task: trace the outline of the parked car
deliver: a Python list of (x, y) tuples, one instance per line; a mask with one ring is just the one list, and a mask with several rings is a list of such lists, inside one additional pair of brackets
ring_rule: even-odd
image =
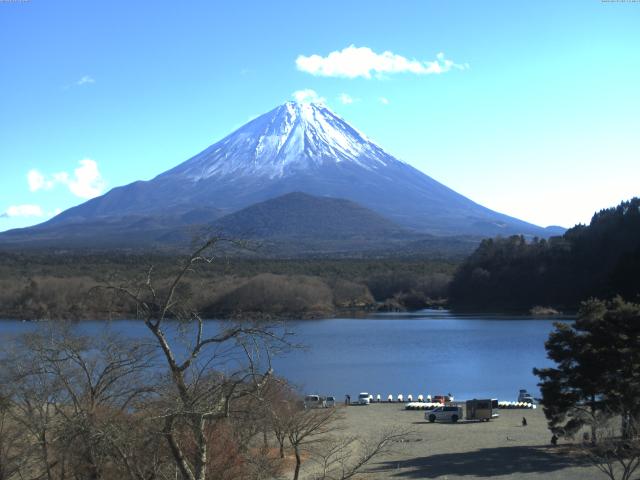
[(325, 402), (325, 407), (335, 407), (336, 403), (336, 400), (334, 396), (327, 396)]
[(438, 407), (430, 411), (425, 412), (425, 419), (432, 423), (436, 421), (439, 421), (456, 423), (458, 420), (463, 418), (463, 411), (462, 407), (454, 406), (445, 406), (441, 407)]
[(362, 405), (370, 405), (372, 396), (367, 392), (361, 392), (358, 397), (358, 403)]
[(529, 403), (534, 405), (535, 401), (531, 394), (525, 389), (520, 389), (519, 392), (517, 401), (520, 402)]
[(445, 404), (453, 401), (454, 397), (450, 394), (446, 395), (435, 395), (433, 398), (433, 402), (438, 403)]
[(326, 403), (324, 399), (318, 395), (306, 395), (304, 401), (304, 409), (315, 408), (322, 408), (326, 406)]

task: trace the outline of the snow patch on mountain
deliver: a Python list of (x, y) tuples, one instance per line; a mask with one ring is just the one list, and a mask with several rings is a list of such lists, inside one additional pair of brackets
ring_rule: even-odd
[(288, 102), (255, 119), (197, 155), (160, 176), (179, 176), (195, 182), (212, 177), (253, 177), (280, 178), (307, 170), (313, 170), (332, 163), (351, 162), (369, 171), (376, 171), (382, 167), (403, 163), (388, 154), (384, 150), (329, 109), (324, 104)]

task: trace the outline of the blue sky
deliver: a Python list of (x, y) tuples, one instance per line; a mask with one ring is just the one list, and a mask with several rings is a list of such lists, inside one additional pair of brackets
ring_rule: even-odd
[(230, 2), (124, 1), (94, 2), (20, 0), (0, 4), (0, 230), (31, 225), (113, 187), (141, 179), (149, 179), (189, 158), (251, 119), (292, 98), (294, 92), (311, 88), (335, 111), (391, 153), (482, 205), (541, 225), (587, 223), (594, 212), (640, 193), (640, 3), (591, 0), (518, 2), (427, 1), (403, 2)]

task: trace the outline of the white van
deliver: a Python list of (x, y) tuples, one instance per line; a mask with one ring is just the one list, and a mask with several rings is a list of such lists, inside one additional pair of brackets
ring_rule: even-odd
[(323, 398), (318, 395), (306, 395), (304, 399), (304, 407), (305, 409), (314, 408), (323, 408), (326, 406), (325, 401)]
[(463, 411), (462, 407), (454, 406), (441, 406), (443, 407), (438, 407), (430, 411), (425, 412), (425, 419), (432, 423), (436, 421), (446, 421), (454, 423), (463, 418)]
[(371, 403), (371, 399), (372, 397), (369, 393), (365, 392), (361, 392), (358, 397), (358, 403), (361, 405), (368, 405)]

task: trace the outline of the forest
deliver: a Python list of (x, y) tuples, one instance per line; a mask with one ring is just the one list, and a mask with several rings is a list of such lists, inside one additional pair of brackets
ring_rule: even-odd
[[(183, 296), (191, 308), (207, 317), (228, 318), (307, 318), (326, 317), (341, 313), (357, 314), (376, 310), (391, 311), (422, 308), (443, 303), (448, 285), (458, 262), (454, 259), (396, 258), (368, 259), (260, 259), (226, 258), (222, 255), (186, 279), (181, 286)], [(162, 283), (184, 258), (175, 255), (114, 253), (96, 254), (70, 253), (0, 253), (0, 317), (27, 320), (56, 319), (79, 320), (86, 319), (133, 318), (136, 312), (134, 306), (119, 299), (112, 298), (94, 288), (101, 285), (126, 286), (145, 279), (151, 269), (152, 277)]]
[(640, 288), (640, 198), (634, 198), (613, 208), (605, 209), (595, 214), (589, 225), (578, 225), (570, 229), (562, 236), (528, 241), (522, 235), (505, 238), (485, 239), (473, 254), (465, 260), (456, 272), (448, 290), (449, 304), (457, 309), (473, 309), (528, 310), (537, 306), (551, 307), (564, 311), (576, 311), (581, 301), (590, 298), (610, 299), (618, 295), (630, 301), (637, 301)]
[[(638, 301), (640, 284), (640, 198), (634, 198), (617, 206), (595, 213), (589, 225), (576, 225), (562, 236), (545, 239), (516, 236), (485, 239), (472, 254), (465, 258), (456, 256), (440, 257), (419, 256), (370, 258), (229, 258), (220, 255), (207, 268), (188, 278), (181, 287), (192, 308), (207, 317), (290, 318), (312, 318), (377, 311), (397, 311), (444, 306), (459, 310), (484, 310), (526, 312), (537, 307), (546, 307), (567, 313), (577, 312), (581, 302), (589, 298), (610, 299), (618, 295), (629, 301)], [(165, 253), (0, 252), (0, 317), (19, 319), (95, 319), (134, 316), (133, 306), (97, 293), (95, 287), (101, 285), (124, 286), (140, 280), (151, 271), (154, 278), (165, 279), (182, 257)]]

